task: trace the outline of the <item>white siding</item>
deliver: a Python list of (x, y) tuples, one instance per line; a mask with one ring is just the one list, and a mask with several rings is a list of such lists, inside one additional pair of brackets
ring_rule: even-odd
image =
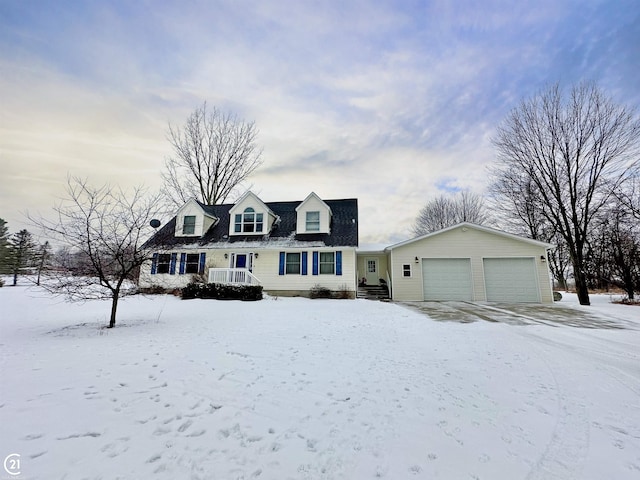
[[(391, 251), (392, 292), (394, 300), (407, 301), (421, 301), (424, 296), (421, 263), (415, 264), (415, 258), (470, 258), (471, 265), (473, 301), (487, 301), (484, 280), (483, 257), (527, 257), (534, 258), (540, 302), (552, 304), (553, 300), (547, 263), (541, 262), (540, 257), (546, 258), (546, 248), (525, 241), (473, 228), (461, 226), (426, 238), (395, 247)], [(410, 278), (402, 277), (402, 264), (412, 264), (412, 269), (417, 270)]]
[[(194, 250), (170, 250), (177, 253), (178, 261), (182, 252), (193, 253), (203, 251), (207, 254), (204, 275), (208, 276), (208, 268), (229, 268), (232, 253), (254, 253), (253, 269), (252, 273), (258, 278), (265, 291), (275, 291), (285, 296), (287, 291), (298, 294), (306, 292), (314, 286), (319, 285), (334, 290), (345, 288), (354, 293), (356, 289), (356, 260), (355, 247), (345, 247), (325, 248), (267, 249), (248, 249), (238, 248)], [(141, 288), (157, 285), (167, 288), (183, 288), (191, 279), (192, 275), (188, 274), (183, 275), (175, 274), (159, 274), (151, 275), (151, 261), (142, 266), (139, 280)], [(331, 251), (342, 251), (342, 275), (329, 274), (317, 275), (312, 274), (312, 251), (326, 252)], [(279, 275), (279, 265), (280, 251), (291, 252), (301, 252), (306, 251), (308, 256), (307, 275)]]
[(271, 229), (275, 220), (275, 216), (271, 213), (266, 204), (259, 199), (256, 195), (251, 192), (248, 192), (229, 210), (229, 235), (247, 235), (247, 233), (237, 233), (234, 231), (235, 221), (235, 214), (242, 214), (246, 208), (253, 208), (256, 213), (262, 213), (264, 223), (262, 232), (255, 232), (256, 236), (267, 234)]
[[(195, 201), (191, 200), (182, 207), (180, 209), (176, 215), (175, 236), (180, 237), (202, 237), (204, 234), (213, 223), (215, 219), (205, 215), (201, 207)], [(190, 235), (183, 235), (184, 216), (195, 216), (195, 227), (194, 234)]]
[[(312, 193), (296, 208), (297, 216), (296, 233), (300, 234), (309, 233), (330, 233), (331, 211), (324, 201)], [(320, 227), (319, 231), (306, 231), (306, 213), (315, 211), (319, 212), (320, 222)]]

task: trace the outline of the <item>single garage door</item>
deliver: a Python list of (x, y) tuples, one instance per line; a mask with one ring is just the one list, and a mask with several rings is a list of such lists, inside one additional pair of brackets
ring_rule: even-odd
[(487, 301), (510, 302), (514, 303), (525, 302), (540, 302), (534, 258), (486, 258), (483, 260), (484, 268), (484, 273)]
[(422, 265), (424, 296), (425, 301), (436, 301), (455, 300), (470, 301), (472, 297), (471, 266), (470, 259), (466, 258), (445, 259), (435, 258), (422, 259)]

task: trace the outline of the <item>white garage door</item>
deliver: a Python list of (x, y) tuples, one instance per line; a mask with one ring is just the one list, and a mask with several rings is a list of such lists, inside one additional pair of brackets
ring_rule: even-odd
[(537, 277), (535, 267), (534, 258), (485, 258), (483, 262), (484, 264), (484, 272), (487, 301), (516, 302), (540, 302), (538, 288)]
[(424, 297), (425, 301), (461, 300), (467, 301), (472, 299), (471, 266), (470, 259), (466, 258), (448, 259), (439, 259), (431, 258), (422, 260), (422, 266), (424, 293)]

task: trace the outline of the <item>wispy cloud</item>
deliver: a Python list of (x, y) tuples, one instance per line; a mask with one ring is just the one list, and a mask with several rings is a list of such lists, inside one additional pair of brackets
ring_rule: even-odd
[(361, 239), (365, 243), (406, 236), (419, 209), (430, 197), (464, 187), (482, 192), (493, 155), (490, 139), (496, 125), (519, 100), (556, 81), (570, 83), (585, 78), (597, 80), (621, 101), (638, 104), (640, 96), (636, 83), (640, 72), (640, 6), (633, 0), (581, 2), (571, 1), (512, 2), (504, 0), (341, 2), (256, 1), (122, 2), (2, 2), (0, 8), (0, 157), (5, 173), (0, 180), (1, 215), (16, 229), (22, 220), (18, 213), (26, 206), (46, 210), (61, 191), (67, 172), (89, 175), (96, 184), (104, 180), (126, 184), (141, 182), (158, 187), (163, 160), (169, 152), (165, 136), (168, 122), (179, 124), (204, 100), (258, 123), (265, 164), (250, 181), (265, 200), (302, 199), (312, 190), (325, 197), (359, 197)]

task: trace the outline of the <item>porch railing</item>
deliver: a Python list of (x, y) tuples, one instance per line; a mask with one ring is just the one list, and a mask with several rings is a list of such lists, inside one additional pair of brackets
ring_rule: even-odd
[(209, 268), (208, 283), (230, 284), (251, 285), (261, 285), (259, 279), (252, 274), (247, 268)]

